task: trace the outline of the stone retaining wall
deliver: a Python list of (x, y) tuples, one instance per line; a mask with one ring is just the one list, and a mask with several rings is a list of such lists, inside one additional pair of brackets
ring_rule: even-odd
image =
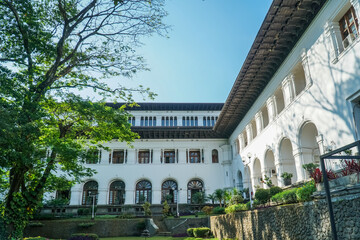
[[(67, 220), (44, 220), (38, 221), (44, 224), (42, 225), (44, 226), (28, 227), (25, 229), (24, 236), (29, 237), (33, 237), (40, 236), (49, 238), (54, 239), (66, 239), (70, 237), (74, 233), (96, 233), (100, 237), (113, 237), (124, 236), (141, 235), (136, 225), (140, 222), (145, 220), (143, 219), (98, 219), (94, 221), (88, 220), (72, 219)], [(96, 223), (92, 226), (87, 228), (77, 226), (81, 223), (85, 223), (92, 222)]]
[[(263, 240), (267, 239), (276, 240), (325, 240), (332, 239), (330, 223), (326, 201), (324, 200), (317, 201), (300, 204), (294, 204), (268, 208), (260, 210), (249, 211), (211, 217), (210, 223), (213, 234), (219, 239), (236, 238), (239, 240)], [(341, 199), (333, 203), (333, 206), (336, 220), (338, 235), (338, 239), (345, 240), (360, 239), (360, 196), (349, 196), (345, 199)]]

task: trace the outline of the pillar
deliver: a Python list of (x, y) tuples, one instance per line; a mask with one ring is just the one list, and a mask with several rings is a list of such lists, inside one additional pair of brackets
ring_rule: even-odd
[(338, 23), (329, 21), (325, 24), (324, 30), (326, 38), (330, 48), (330, 54), (331, 62), (335, 64), (338, 60), (338, 56), (344, 49), (342, 43), (342, 37), (340, 31), (340, 27)]
[(271, 96), (268, 100), (267, 98), (266, 104), (268, 112), (269, 122), (269, 123), (274, 120), (276, 113), (275, 109), (274, 100), (273, 96)]
[(310, 87), (312, 84), (312, 80), (310, 72), (309, 57), (308, 57), (306, 49), (303, 49), (302, 53), (301, 54), (301, 62), (305, 75), (305, 77), (306, 87)]
[(261, 111), (255, 114), (255, 118), (256, 126), (257, 134), (258, 136), (261, 132), (263, 128), (262, 112)]
[(295, 96), (294, 81), (294, 76), (293, 74), (289, 74), (282, 82), (282, 89), (284, 97), (284, 103), (285, 107), (289, 105), (293, 100)]
[(305, 171), (302, 166), (304, 164), (303, 159), (303, 152), (301, 148), (298, 148), (293, 150), (293, 154), (295, 162), (297, 176), (297, 180), (300, 181), (304, 180), (306, 177)]

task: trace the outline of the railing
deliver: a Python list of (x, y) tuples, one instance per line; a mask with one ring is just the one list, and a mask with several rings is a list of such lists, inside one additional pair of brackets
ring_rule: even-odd
[[(329, 170), (339, 171), (339, 165), (345, 160), (353, 160), (355, 159), (360, 160), (360, 140), (353, 143), (345, 146), (338, 149), (322, 155), (320, 156), (320, 160), (321, 168), (326, 196), (330, 218), (331, 227), (332, 231), (333, 239), (338, 240), (335, 222), (332, 204), (329, 184), (328, 173)], [(355, 149), (357, 149), (356, 155), (351, 152)]]

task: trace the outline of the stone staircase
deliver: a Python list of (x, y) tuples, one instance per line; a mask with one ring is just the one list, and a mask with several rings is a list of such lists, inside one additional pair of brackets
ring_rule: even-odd
[(154, 216), (153, 219), (154, 222), (157, 226), (159, 228), (157, 234), (155, 235), (160, 236), (170, 236), (172, 235), (171, 232), (169, 232), (162, 218), (162, 216)]

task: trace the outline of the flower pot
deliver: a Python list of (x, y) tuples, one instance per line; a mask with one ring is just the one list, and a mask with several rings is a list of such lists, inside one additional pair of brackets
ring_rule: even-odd
[(283, 182), (284, 180), (284, 185), (287, 186), (291, 185), (291, 179), (284, 179)]

